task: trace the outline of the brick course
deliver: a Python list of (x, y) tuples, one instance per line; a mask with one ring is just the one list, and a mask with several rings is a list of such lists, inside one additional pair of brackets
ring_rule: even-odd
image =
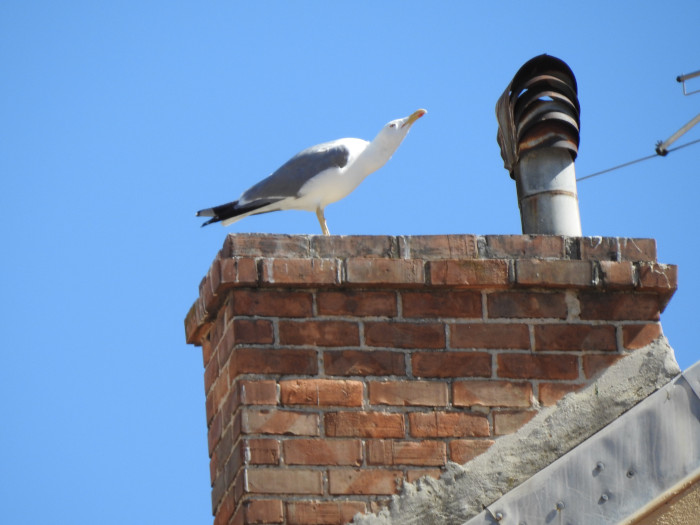
[(489, 448), (498, 436), (515, 432), (541, 409), (590, 383), (597, 374), (628, 353), (640, 349), (662, 334), (660, 315), (676, 287), (677, 268), (656, 262), (656, 242), (646, 239), (449, 235), (405, 237), (375, 236), (335, 237), (272, 235), (230, 235), (199, 287), (199, 296), (185, 319), (187, 342), (202, 346), (214, 523), (228, 525), (248, 523), (347, 523), (356, 512), (376, 511), (406, 483), (425, 475), (437, 477), (448, 460), (464, 464)]

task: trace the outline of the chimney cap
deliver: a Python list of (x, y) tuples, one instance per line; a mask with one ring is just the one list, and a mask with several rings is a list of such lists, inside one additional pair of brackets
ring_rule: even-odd
[(579, 142), (580, 120), (580, 107), (577, 94), (577, 83), (572, 70), (563, 60), (544, 54), (530, 59), (520, 68), (498, 100), (496, 107), (496, 113), (499, 126), (497, 137), (505, 167), (514, 179), (514, 170), (522, 155), (530, 151), (542, 148), (562, 148), (569, 151), (573, 159), (577, 157)]

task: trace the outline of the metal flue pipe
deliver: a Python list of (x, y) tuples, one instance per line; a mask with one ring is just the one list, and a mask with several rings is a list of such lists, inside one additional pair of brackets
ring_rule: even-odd
[(532, 59), (522, 66), (499, 99), (496, 108), (499, 129), (497, 137), (505, 167), (516, 182), (523, 234), (548, 234), (578, 236), (582, 234), (577, 194), (574, 161), (578, 153), (580, 121), (580, 108), (578, 100), (576, 80), (570, 68), (562, 60), (546, 55), (541, 55)]

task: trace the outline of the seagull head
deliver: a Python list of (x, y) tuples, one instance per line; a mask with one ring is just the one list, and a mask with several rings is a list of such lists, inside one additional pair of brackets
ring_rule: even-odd
[(426, 109), (420, 109), (406, 117), (390, 121), (381, 129), (374, 141), (386, 148), (390, 148), (394, 150), (399, 146), (409, 131), (414, 122), (427, 113)]

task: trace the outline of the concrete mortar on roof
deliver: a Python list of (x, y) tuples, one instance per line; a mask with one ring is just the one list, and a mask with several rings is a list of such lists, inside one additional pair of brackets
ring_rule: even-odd
[(375, 514), (356, 515), (352, 523), (359, 525), (418, 524), (460, 524), (479, 513), (487, 506), (550, 464), (667, 383), (680, 372), (672, 349), (663, 335), (649, 345), (632, 353), (609, 368), (592, 384), (579, 392), (568, 394), (556, 405), (541, 412), (516, 433), (499, 438), (489, 450), (463, 466), (453, 463), (449, 464), (439, 480), (426, 477), (404, 485), (401, 493), (393, 497), (389, 507)]

